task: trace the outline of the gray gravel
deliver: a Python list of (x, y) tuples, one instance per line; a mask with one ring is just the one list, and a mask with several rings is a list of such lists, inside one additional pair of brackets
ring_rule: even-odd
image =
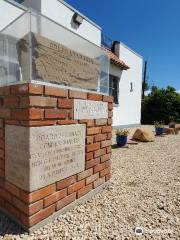
[[(12, 240), (13, 239), (24, 239), (28, 240), (39, 239), (50, 239), (54, 240), (59, 239), (74, 240), (103, 239), (101, 240), (112, 239), (153, 239), (157, 240), (162, 239), (167, 240), (171, 239), (176, 240), (180, 240), (180, 134), (178, 135), (171, 135), (163, 137), (157, 137), (155, 142), (147, 143), (140, 143), (137, 145), (132, 145), (128, 148), (114, 149), (112, 157), (112, 172), (113, 174), (110, 186), (100, 194), (96, 195), (93, 199), (56, 219), (53, 223), (50, 223), (43, 228), (30, 235), (24, 235), (24, 233), (20, 233), (12, 223), (11, 228), (17, 230), (17, 235), (7, 235), (2, 238), (3, 230), (0, 234), (0, 239)], [(140, 237), (134, 232), (138, 226), (143, 233)], [(0, 229), (2, 230), (2, 226), (3, 221), (1, 221)]]

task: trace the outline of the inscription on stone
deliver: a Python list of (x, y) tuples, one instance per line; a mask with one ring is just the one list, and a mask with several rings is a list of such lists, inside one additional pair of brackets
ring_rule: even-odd
[(5, 171), (6, 179), (10, 182), (27, 191), (31, 192), (82, 171), (85, 169), (85, 125), (78, 125), (34, 127), (29, 128), (18, 126), (13, 126), (7, 125), (5, 129), (5, 151), (6, 157), (5, 162)]
[[(66, 47), (63, 45), (48, 39), (37, 34), (32, 34), (33, 50), (33, 79), (54, 83), (58, 83), (67, 86), (92, 90), (97, 90), (98, 84), (98, 80), (100, 76), (100, 61), (97, 59), (90, 58)], [(28, 56), (27, 51), (23, 51), (27, 48), (27, 43), (25, 39), (21, 39), (17, 45), (19, 58), (19, 61), (22, 67), (22, 73), (24, 73), (24, 77), (26, 77)]]
[(95, 119), (108, 118), (108, 103), (106, 102), (95, 101), (89, 100), (85, 100), (75, 99), (74, 102), (74, 119)]

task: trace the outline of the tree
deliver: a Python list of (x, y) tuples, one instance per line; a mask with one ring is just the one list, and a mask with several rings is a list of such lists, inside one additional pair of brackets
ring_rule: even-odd
[(176, 92), (176, 91), (173, 87), (169, 86), (165, 89), (161, 89), (157, 87), (153, 87), (151, 92), (147, 97), (146, 95), (144, 99), (142, 102), (142, 123), (147, 124), (153, 124), (154, 121), (164, 121), (167, 125), (171, 119), (175, 120), (173, 121), (180, 122), (180, 94)]

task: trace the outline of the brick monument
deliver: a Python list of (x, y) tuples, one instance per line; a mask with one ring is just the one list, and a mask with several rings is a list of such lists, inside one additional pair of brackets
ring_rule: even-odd
[(83, 202), (97, 192), (106, 187), (111, 177), (111, 161), (112, 113), (113, 105), (112, 97), (88, 92), (70, 90), (57, 87), (27, 83), (15, 85), (0, 88), (0, 209), (11, 216), (27, 230), (31, 231), (57, 216), (72, 207), (77, 203)]

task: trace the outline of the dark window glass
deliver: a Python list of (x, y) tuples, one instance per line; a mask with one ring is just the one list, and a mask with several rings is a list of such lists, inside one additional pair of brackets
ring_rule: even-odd
[(119, 78), (115, 76), (111, 75), (109, 77), (109, 95), (114, 97), (114, 102), (115, 104), (119, 104)]

